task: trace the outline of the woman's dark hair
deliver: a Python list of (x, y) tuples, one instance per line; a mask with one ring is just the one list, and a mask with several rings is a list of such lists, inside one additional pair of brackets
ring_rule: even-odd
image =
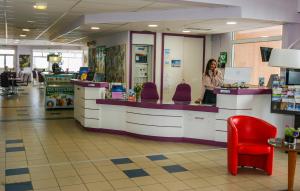
[(207, 63), (205, 71), (205, 75), (209, 76), (209, 71), (211, 68), (211, 66), (213, 62), (217, 63), (218, 62), (214, 59), (210, 59)]

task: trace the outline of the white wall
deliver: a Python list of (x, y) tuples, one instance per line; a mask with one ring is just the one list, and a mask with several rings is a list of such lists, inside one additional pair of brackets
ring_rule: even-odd
[(220, 54), (220, 52), (227, 52), (227, 66), (230, 66), (232, 63), (232, 34), (230, 33), (223, 33), (225, 34), (221, 34), (213, 35), (211, 37), (211, 58), (218, 60), (218, 58)]

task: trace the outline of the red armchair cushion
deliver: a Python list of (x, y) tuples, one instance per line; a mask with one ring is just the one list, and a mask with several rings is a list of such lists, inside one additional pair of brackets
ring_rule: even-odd
[(255, 155), (268, 154), (272, 151), (271, 146), (259, 144), (247, 143), (242, 143), (238, 145), (238, 153), (243, 154), (250, 154)]

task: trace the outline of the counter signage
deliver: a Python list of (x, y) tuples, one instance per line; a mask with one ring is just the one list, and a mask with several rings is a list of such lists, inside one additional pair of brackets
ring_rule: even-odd
[(46, 90), (46, 98), (45, 102), (46, 106), (47, 109), (56, 108), (73, 108), (74, 100), (74, 88), (72, 87), (47, 87)]

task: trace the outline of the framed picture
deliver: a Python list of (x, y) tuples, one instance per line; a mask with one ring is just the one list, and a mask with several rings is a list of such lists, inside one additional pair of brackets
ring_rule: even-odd
[(29, 67), (31, 66), (30, 57), (30, 55), (19, 55), (19, 64), (20, 68), (24, 68)]

